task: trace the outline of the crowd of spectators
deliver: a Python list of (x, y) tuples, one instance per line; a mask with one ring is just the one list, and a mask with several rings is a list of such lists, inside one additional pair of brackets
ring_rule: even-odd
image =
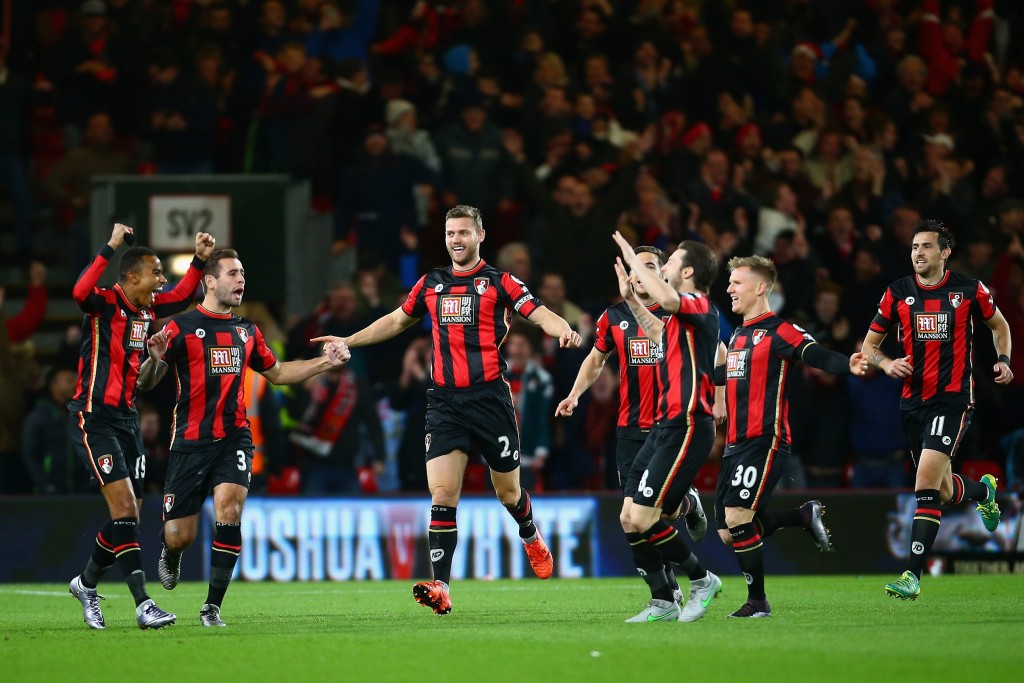
[[(0, 135), (0, 179), (11, 196), (20, 248), (31, 248), (25, 217), (32, 204), (52, 206), (60, 226), (82, 243), (90, 177), (97, 173), (287, 173), (313, 187), (312, 210), (333, 215), (335, 255), (354, 262), (352, 281), (326, 283), (324, 304), (315, 311), (279, 311), (279, 348), (291, 358), (315, 352), (304, 341), (317, 334), (348, 334), (395, 306), (423, 269), (446, 262), (439, 225), (444, 209), (458, 202), (481, 207), (488, 232), (484, 257), (513, 272), (585, 335), (616, 293), (612, 231), (670, 250), (682, 239), (699, 239), (715, 250), (722, 268), (711, 295), (723, 313), (724, 339), (737, 322), (728, 309), (725, 262), (733, 255), (762, 254), (773, 258), (781, 275), (772, 297), (773, 310), (807, 328), (824, 345), (849, 354), (862, 339), (887, 283), (910, 272), (910, 239), (920, 217), (941, 219), (959, 241), (950, 267), (989, 284), (1018, 341), (1024, 337), (1024, 6), (1014, 0), (284, 0), (93, 0), (71, 4), (54, 1), (15, 4), (11, 51), (0, 59), (0, 111), (13, 112)], [(422, 488), (422, 395), (428, 367), (422, 329), (376, 348), (354, 350), (351, 370), (282, 398), (294, 446), (277, 461), (311, 470), (309, 449), (325, 449), (313, 418), (348, 388), (379, 410), (345, 441), (364, 445), (326, 459), (372, 466), (390, 488)], [(790, 417), (800, 466), (786, 480), (793, 487), (891, 486), (909, 483), (897, 408), (899, 383), (881, 374), (846, 380), (805, 369)], [(518, 396), (530, 472), (547, 488), (614, 488), (614, 373), (609, 369), (570, 420), (553, 420), (554, 404), (567, 393), (583, 356), (533, 334), (528, 325), (509, 339), (510, 379)], [(1024, 353), (1013, 354), (1014, 385), (997, 391), (990, 378), (994, 352), (984, 332), (976, 349), (977, 411), (960, 459), (993, 461), (1016, 484), (1024, 482)], [(36, 383), (41, 402), (55, 394)]]

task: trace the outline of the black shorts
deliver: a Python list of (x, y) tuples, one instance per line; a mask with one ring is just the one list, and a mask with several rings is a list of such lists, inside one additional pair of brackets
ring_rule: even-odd
[(248, 429), (220, 440), (203, 450), (188, 451), (171, 449), (169, 456), (162, 507), (164, 521), (186, 517), (199, 513), (207, 496), (221, 483), (237, 484), (248, 489), (251, 481), (253, 450), (251, 435)]
[(727, 445), (720, 467), (716, 490), (716, 517), (719, 529), (726, 529), (724, 510), (727, 506), (756, 510), (765, 507), (783, 474), (785, 460), (791, 456), (791, 448), (789, 444), (777, 442), (777, 436), (762, 436)]
[(916, 464), (923, 449), (935, 450), (953, 458), (971, 422), (973, 411), (973, 406), (955, 406), (939, 404), (929, 404), (910, 409), (900, 410), (909, 450)]
[(697, 420), (691, 427), (680, 427), (656, 425), (637, 455), (630, 471), (629, 486), (635, 481), (634, 503), (648, 507), (659, 508), (666, 512), (671, 512), (679, 506), (689, 489), (700, 467), (706, 462), (715, 438), (714, 421), (709, 417)]
[(92, 412), (75, 412), (70, 414), (73, 448), (78, 457), (83, 461), (91, 475), (91, 480), (101, 486), (130, 477), (136, 498), (141, 498), (144, 490), (146, 460), (137, 415), (116, 416)]
[(639, 476), (631, 479), (630, 475), (631, 469), (637, 455), (646, 441), (646, 437), (635, 437), (621, 436), (617, 438), (616, 454), (617, 472), (620, 486), (625, 498), (633, 498), (636, 492)]
[(510, 472), (520, 467), (520, 438), (510, 388), (504, 381), (499, 380), (460, 390), (450, 390), (435, 386), (428, 389), (425, 429), (426, 461), (459, 450), (471, 454), (477, 448), (492, 471)]

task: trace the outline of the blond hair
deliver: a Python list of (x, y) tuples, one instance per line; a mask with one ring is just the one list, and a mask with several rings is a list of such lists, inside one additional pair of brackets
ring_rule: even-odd
[(760, 277), (767, 285), (767, 292), (771, 292), (777, 280), (778, 275), (777, 270), (774, 264), (770, 259), (757, 255), (743, 257), (733, 257), (727, 263), (730, 273), (739, 268), (748, 268), (756, 275)]

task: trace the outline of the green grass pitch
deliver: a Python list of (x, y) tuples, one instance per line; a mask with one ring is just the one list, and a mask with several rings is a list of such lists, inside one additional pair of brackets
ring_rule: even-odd
[(144, 633), (135, 626), (133, 605), (124, 584), (108, 581), (101, 586), (107, 630), (91, 632), (83, 623), (79, 603), (57, 584), (0, 585), (0, 679), (7, 682), (152, 680), (199, 681), (320, 681), (573, 682), (736, 681), (854, 681), (877, 683), (912, 681), (1019, 681), (1024, 662), (1024, 580), (1018, 576), (948, 576), (924, 578), (922, 596), (915, 604), (885, 597), (882, 586), (893, 577), (767, 577), (773, 615), (770, 619), (743, 621), (724, 618), (745, 600), (742, 578), (725, 577), (725, 590), (702, 621), (691, 623), (624, 624), (623, 620), (641, 610), (647, 594), (639, 579), (464, 581), (453, 584), (453, 614), (441, 618), (413, 601), (410, 582), (262, 584), (233, 584), (222, 611), (228, 629), (204, 629), (198, 625), (198, 611), (205, 598), (206, 585), (186, 582), (170, 593), (150, 581), (157, 603), (178, 615), (177, 625)]

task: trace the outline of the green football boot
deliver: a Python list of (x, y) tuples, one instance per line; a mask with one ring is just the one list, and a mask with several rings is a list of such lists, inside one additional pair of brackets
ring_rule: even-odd
[(907, 570), (896, 581), (886, 584), (885, 589), (886, 594), (904, 600), (908, 599), (912, 600), (916, 600), (920, 593), (920, 584), (918, 579), (911, 571)]
[(989, 532), (993, 532), (998, 528), (1001, 517), (1000, 509), (996, 501), (996, 489), (999, 481), (992, 474), (986, 474), (982, 476), (980, 481), (988, 488), (989, 492), (988, 498), (986, 502), (977, 504), (977, 509), (980, 513), (985, 527)]

